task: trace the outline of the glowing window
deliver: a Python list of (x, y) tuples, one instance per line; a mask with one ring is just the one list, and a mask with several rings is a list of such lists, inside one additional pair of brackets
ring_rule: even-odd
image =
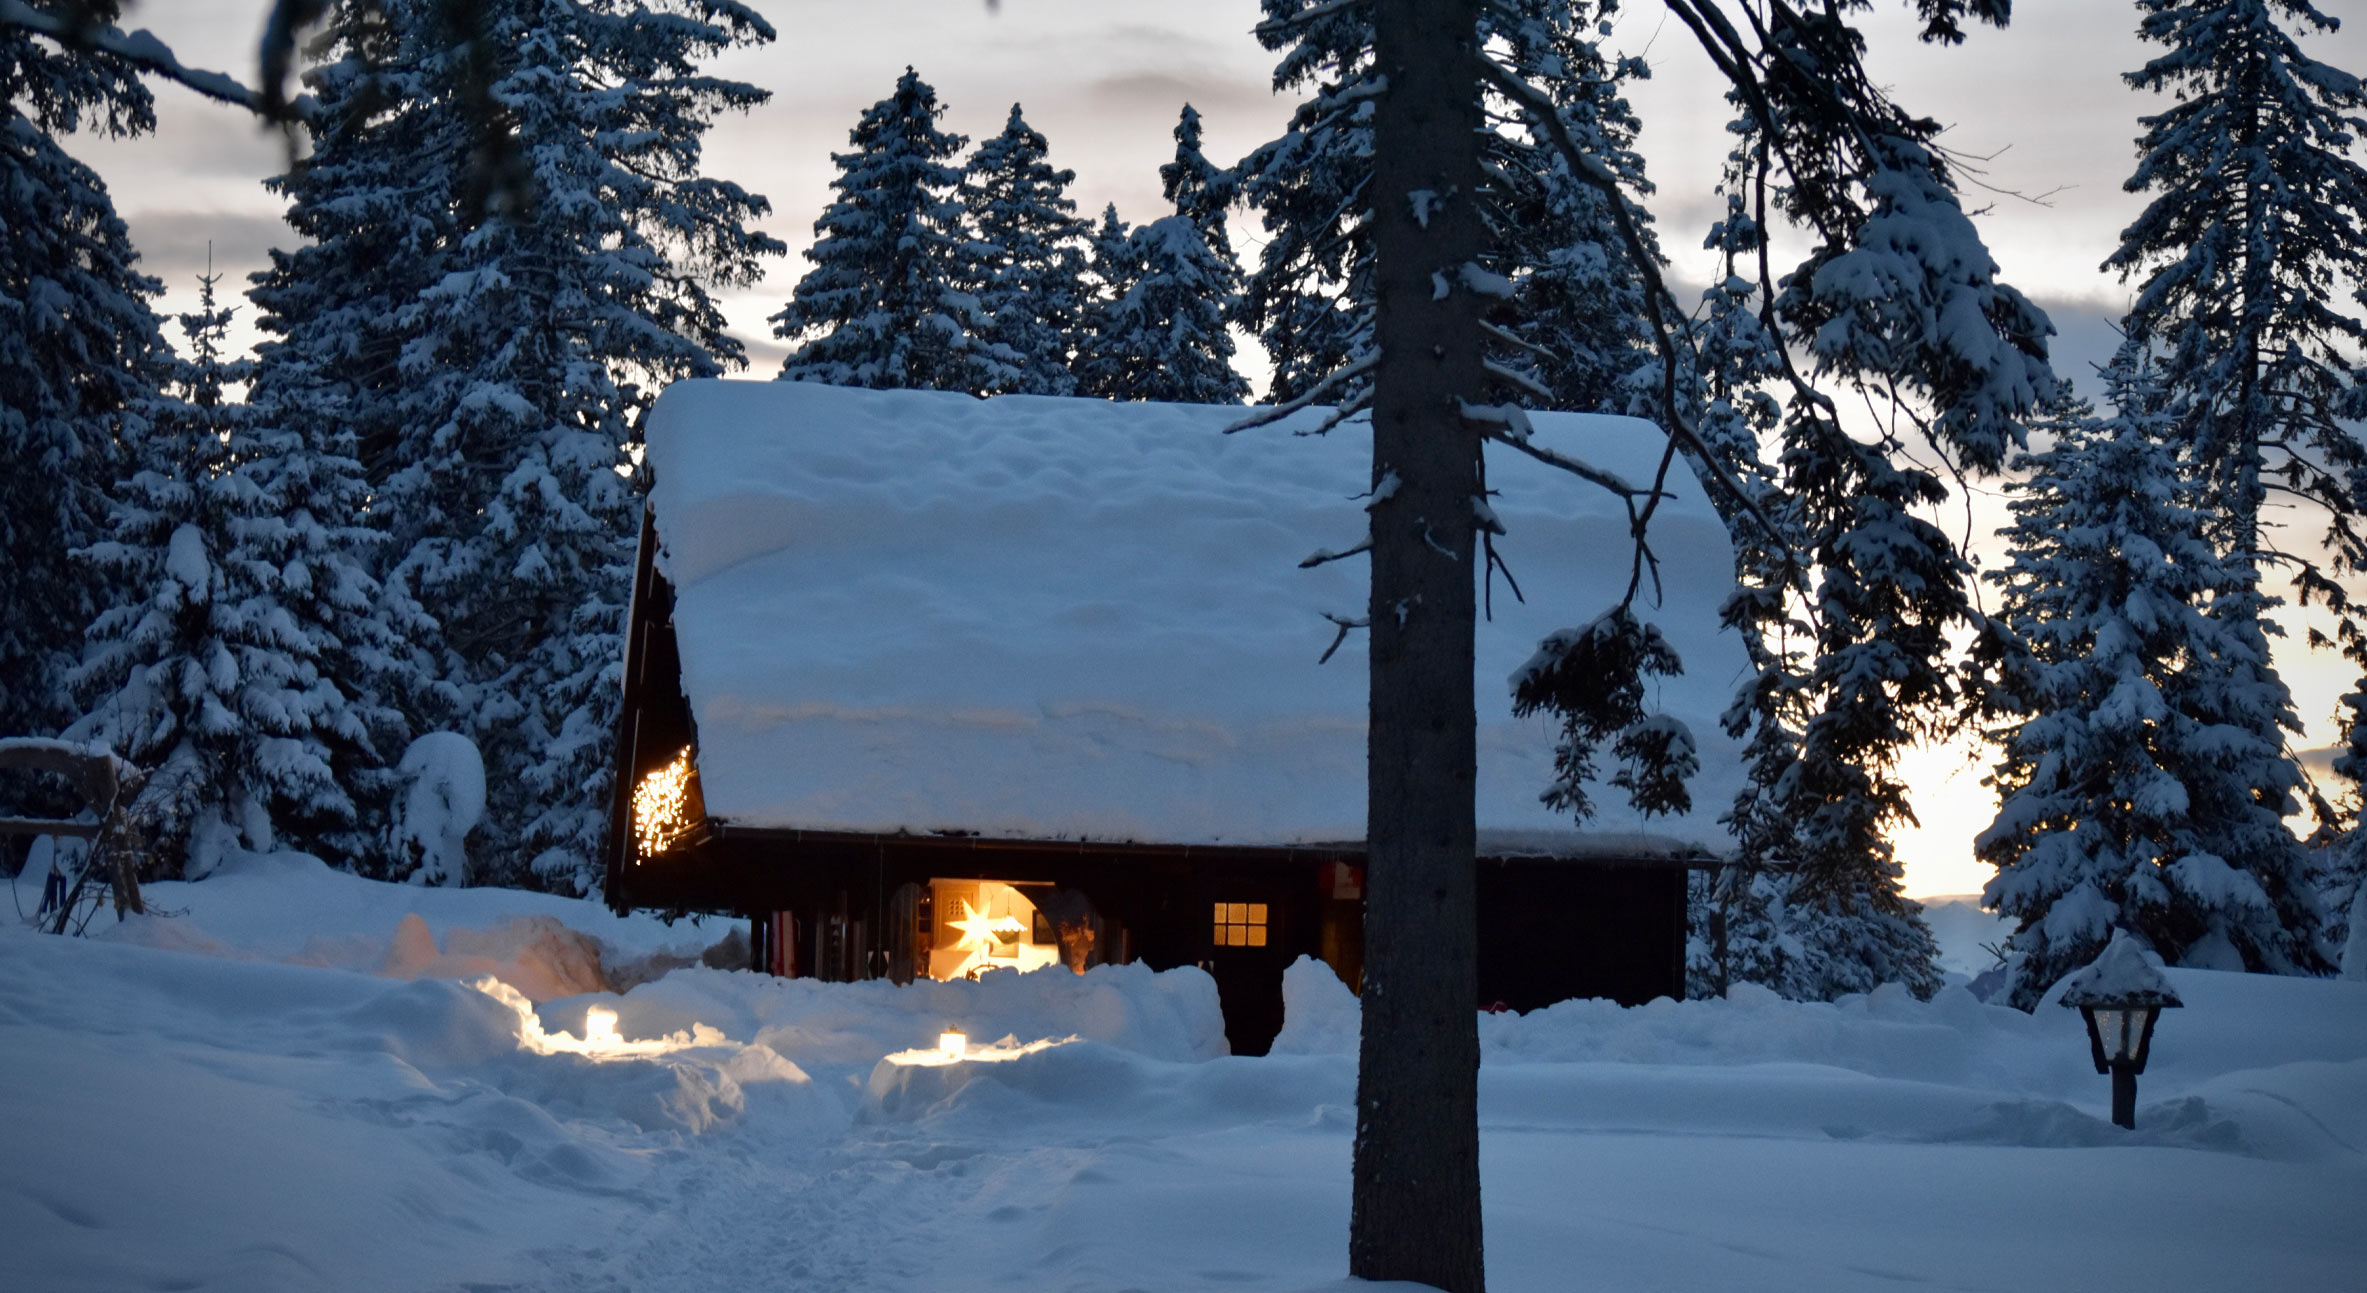
[(1231, 903), (1219, 902), (1214, 904), (1213, 943), (1219, 947), (1265, 947), (1267, 942), (1268, 905), (1263, 903)]
[(933, 918), (929, 930), (926, 974), (937, 981), (975, 977), (985, 970), (1003, 968), (1028, 971), (1059, 963), (1058, 940), (1032, 937), (1032, 931), (1049, 925), (1022, 890), (1002, 882), (937, 878), (931, 881)]

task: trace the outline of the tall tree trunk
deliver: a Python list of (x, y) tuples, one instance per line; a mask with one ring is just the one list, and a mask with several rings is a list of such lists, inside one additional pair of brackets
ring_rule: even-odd
[(1388, 85), (1375, 113), (1373, 186), (1379, 359), (1373, 396), (1374, 482), (1397, 481), (1373, 507), (1366, 948), (1349, 1271), (1365, 1279), (1415, 1281), (1462, 1293), (1484, 1286), (1476, 1098), (1475, 733), (1473, 674), (1475, 509), (1480, 441), (1457, 407), (1481, 394), (1480, 300), (1457, 272), (1481, 253), (1477, 0), (1380, 0), (1376, 7), (1377, 58)]

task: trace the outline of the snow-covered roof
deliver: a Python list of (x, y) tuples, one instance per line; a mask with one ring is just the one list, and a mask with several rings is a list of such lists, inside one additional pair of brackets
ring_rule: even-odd
[[(1361, 616), (1369, 571), (1362, 557), (1301, 570), (1302, 558), (1361, 538), (1370, 440), (1353, 425), (1316, 438), (1274, 427), (1226, 435), (1240, 408), (844, 389), (804, 382), (678, 382), (657, 403), (647, 434), (660, 568), (674, 587), (683, 684), (697, 724), (701, 787), (709, 814), (731, 825), (876, 832), (961, 830), (996, 837), (1273, 845), (1361, 840), (1365, 813), (1366, 652), (1361, 633), (1319, 664), (1336, 630), (1322, 615)], [(1552, 774), (1553, 722), (1512, 717), (1507, 679), (1549, 632), (1593, 619), (1625, 588), (1629, 566), (1624, 510), (1602, 490), (1510, 453), (1490, 455), (1496, 512), (1510, 532), (1499, 542), (1527, 603), (1494, 580), (1494, 617), (1478, 627), (1479, 826), (1522, 834), (1533, 852), (1585, 852), (1568, 819), (1537, 801)], [(1644, 819), (1604, 786), (1589, 831), (1717, 846), (1717, 818), (1740, 783), (1739, 761), (1715, 722), (1746, 667), (1739, 641), (1716, 621), (1732, 579), (1728, 540), (1698, 487), (1687, 477), (1652, 525), (1666, 599), (1647, 614), (1684, 657), (1686, 676), (1655, 686), (1653, 701), (1689, 725), (1703, 753), (1690, 817)], [(1634, 479), (1650, 479), (1664, 441), (1646, 422), (1551, 413), (1534, 417), (1538, 441)]]

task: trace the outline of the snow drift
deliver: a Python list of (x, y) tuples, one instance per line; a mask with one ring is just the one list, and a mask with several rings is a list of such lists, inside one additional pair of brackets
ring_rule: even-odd
[[(542, 895), (375, 884), (282, 859), (252, 859), (200, 884), (155, 886), (161, 916), (80, 941), (0, 928), (0, 1288), (703, 1290), (730, 1281), (786, 1290), (969, 1288), (1342, 1290), (1358, 1003), (1319, 962), (1301, 961), (1285, 977), (1287, 1023), (1269, 1058), (1225, 1056), (1214, 982), (1195, 969), (985, 975), (979, 982), (822, 984), (686, 965), (621, 993), (593, 989), (533, 1001), (484, 966), (522, 978), (684, 957), (715, 935)], [(2099, 1287), (2349, 1289), (2367, 1257), (2354, 1214), (2367, 1180), (2367, 985), (2171, 969), (2183, 1008), (2158, 1030), (2133, 1134), (2111, 1126), (2076, 1011), (1993, 1007), (1954, 987), (1923, 1003), (1893, 988), (1828, 1004), (1789, 1003), (1747, 987), (1722, 1000), (1621, 1007), (1585, 1000), (1482, 1019), (1481, 1109), (1490, 1288), (1568, 1289), (1575, 1270), (1600, 1287), (1817, 1289)], [(900, 1064), (949, 1029), (1025, 1052), (992, 1063)]]

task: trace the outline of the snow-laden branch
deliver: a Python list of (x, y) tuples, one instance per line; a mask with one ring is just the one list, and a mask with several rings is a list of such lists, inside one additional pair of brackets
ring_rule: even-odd
[(1318, 664), (1327, 663), (1344, 642), (1349, 632), (1355, 629), (1369, 629), (1371, 624), (1370, 617), (1346, 618), (1322, 611), (1323, 617), (1337, 627), (1334, 639), (1319, 658)]
[(1525, 411), (1515, 405), (1478, 405), (1464, 402), (1459, 405), (1460, 416), (1481, 428), (1482, 438), (1506, 445), (1537, 460), (1588, 481), (1626, 500), (1633, 500), (1654, 492), (1633, 485), (1616, 474), (1535, 443)]
[(1303, 559), (1297, 566), (1301, 569), (1309, 569), (1371, 551), (1373, 541), (1369, 534), (1349, 548), (1343, 550), (1321, 549)]
[(1478, 294), (1501, 300), (1511, 300), (1517, 290), (1511, 280), (1505, 276), (1467, 261), (1457, 268), (1457, 277), (1464, 287)]
[(1483, 367), (1491, 376), (1520, 389), (1541, 400), (1550, 401), (1554, 398), (1553, 391), (1526, 374), (1491, 360), (1483, 360)]
[(1322, 2), (1288, 15), (1265, 21), (1253, 27), (1252, 33), (1259, 36), (1278, 35), (1328, 16), (1346, 12), (1367, 6), (1372, 0), (1322, 0)]
[[(1284, 403), (1257, 410), (1241, 420), (1224, 428), (1225, 435), (1272, 424), (1321, 402), (1321, 398), (1336, 391), (1356, 377), (1372, 371), (1378, 364), (1379, 352), (1376, 346), (1335, 371), (1297, 397)], [(1337, 412), (1326, 423), (1325, 430), (1344, 419), (1345, 412)]]
[[(183, 65), (164, 42), (145, 29), (126, 32), (111, 24), (83, 21), (37, 9), (22, 0), (0, 0), (0, 26), (11, 26), (34, 32), (67, 47), (101, 50), (145, 72), (165, 78), (210, 99), (245, 109), (269, 120), (275, 116), (263, 95), (228, 74)], [(307, 95), (287, 104), (287, 114), (308, 123), (316, 117), (318, 104)]]
[(1497, 325), (1482, 320), (1480, 324), (1482, 331), (1497, 341), (1526, 351), (1548, 361), (1559, 362), (1564, 358), (1555, 351), (1535, 343)]

